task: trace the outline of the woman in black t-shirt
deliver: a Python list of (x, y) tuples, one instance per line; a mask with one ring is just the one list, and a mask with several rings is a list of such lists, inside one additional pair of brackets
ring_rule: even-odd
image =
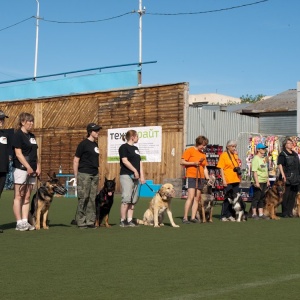
[(36, 228), (28, 223), (28, 218), (30, 198), (31, 192), (35, 183), (35, 177), (40, 175), (40, 165), (38, 161), (37, 149), (38, 149), (37, 143), (34, 135), (31, 131), (33, 127), (34, 119), (33, 115), (26, 113), (20, 113), (18, 121), (17, 128), (14, 134), (12, 143), (13, 149), (14, 182), (14, 199), (13, 210), (17, 222), (16, 229), (20, 231), (33, 230)]
[[(300, 182), (296, 180), (300, 178), (300, 166), (298, 154), (292, 150), (293, 148), (293, 141), (289, 138), (284, 141), (282, 146), (283, 150), (279, 155), (278, 160), (278, 166), (280, 173), (280, 177), (285, 183), (285, 192), (283, 196), (282, 207), (282, 217), (289, 218), (293, 217), (293, 210), (295, 203), (296, 196), (299, 189)], [(289, 179), (293, 173), (296, 175), (294, 180), (292, 181)]]
[(130, 130), (125, 134), (127, 135), (121, 139), (128, 141), (124, 144), (119, 147), (120, 165), (120, 182), (122, 189), (122, 200), (120, 212), (121, 216), (120, 227), (126, 227), (128, 226), (133, 227), (136, 225), (132, 220), (133, 216), (134, 206), (138, 199), (138, 186), (139, 182), (144, 185), (145, 181), (142, 164), (140, 155), (139, 150), (134, 144), (138, 142), (138, 133), (134, 130)]

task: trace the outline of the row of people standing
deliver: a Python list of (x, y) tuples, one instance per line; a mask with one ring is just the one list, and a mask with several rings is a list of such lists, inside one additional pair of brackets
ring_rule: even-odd
[[(203, 136), (196, 137), (195, 145), (187, 149), (182, 156), (181, 163), (186, 169), (186, 173), (188, 194), (184, 209), (183, 223), (187, 224), (191, 222), (196, 223), (195, 217), (201, 195), (204, 179), (209, 180), (209, 176), (207, 170), (207, 165), (205, 153), (205, 148), (208, 143), (208, 139)], [(279, 179), (283, 180), (285, 184), (285, 192), (283, 196), (282, 207), (282, 217), (293, 217), (292, 211), (295, 205), (296, 194), (300, 191), (300, 166), (298, 154), (292, 150), (293, 146), (293, 141), (288, 138), (282, 144), (283, 149), (278, 158), (278, 167), (280, 172)], [(259, 143), (256, 147), (256, 154), (252, 161), (252, 170), (254, 191), (253, 196), (253, 200), (251, 204), (252, 218), (256, 220), (269, 218), (264, 215), (263, 209), (265, 202), (265, 194), (270, 185), (266, 152), (267, 146)], [(220, 174), (222, 179), (225, 193), (231, 189), (236, 193), (240, 191), (241, 175), (241, 171), (239, 163), (239, 158), (236, 149), (238, 143), (234, 140), (229, 140), (226, 145), (226, 149), (220, 156), (217, 166), (220, 170)], [(227, 199), (225, 198), (222, 205), (220, 221), (235, 221), (233, 208)], [(192, 206), (191, 218), (188, 221), (188, 212)]]

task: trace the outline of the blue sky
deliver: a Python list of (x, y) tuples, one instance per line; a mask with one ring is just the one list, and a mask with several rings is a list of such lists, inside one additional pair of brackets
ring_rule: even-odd
[[(289, 89), (297, 89), (297, 81), (300, 81), (299, 66), (300, 0), (270, 0), (254, 5), (208, 13), (179, 15), (173, 16), (154, 14), (192, 13), (210, 11), (259, 2), (259, 0), (143, 0), (143, 4), (146, 8), (146, 13), (143, 17), (143, 61), (157, 61), (156, 64), (143, 65), (143, 84), (147, 85), (183, 82), (190, 83), (190, 94), (207, 93), (218, 93), (238, 97), (245, 95), (274, 95)], [(139, 20), (137, 12), (108, 21), (74, 24), (62, 24), (40, 20), (39, 29), (39, 48), (37, 76), (69, 71), (139, 62)], [(36, 20), (32, 18), (15, 26), (5, 29), (9, 26), (36, 15), (37, 5), (36, 0), (0, 0), (0, 81), (10, 80), (33, 76), (36, 32)], [(139, 0), (40, 0), (40, 17), (46, 20), (78, 22), (101, 20), (138, 10)]]

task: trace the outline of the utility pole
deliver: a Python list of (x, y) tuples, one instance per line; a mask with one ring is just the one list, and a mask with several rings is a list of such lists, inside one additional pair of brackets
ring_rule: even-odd
[(39, 2), (40, 1), (36, 0), (37, 4), (37, 8), (36, 25), (36, 39), (35, 50), (35, 54), (34, 71), (34, 80), (36, 79), (37, 73), (37, 69), (38, 53), (38, 46), (39, 30)]
[(140, 86), (142, 83), (142, 17), (144, 13), (145, 15), (145, 8), (146, 7), (142, 8), (142, 0), (139, 0), (139, 8), (138, 12), (139, 16), (139, 65), (140, 69), (138, 75), (138, 85)]

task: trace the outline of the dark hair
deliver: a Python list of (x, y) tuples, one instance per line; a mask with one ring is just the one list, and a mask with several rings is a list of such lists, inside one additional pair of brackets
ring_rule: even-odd
[(131, 137), (135, 136), (137, 135), (137, 131), (133, 130), (128, 130), (126, 134), (122, 136), (122, 140), (125, 141), (125, 140), (128, 141), (132, 138)]
[(292, 142), (293, 144), (293, 140), (291, 138), (287, 138), (283, 141), (282, 146), (283, 148), (287, 148), (286, 147), (287, 142)]
[(19, 115), (16, 127), (16, 129), (20, 129), (23, 125), (22, 123), (26, 121), (34, 121), (34, 119), (33, 115), (29, 113), (24, 112)]
[(210, 142), (209, 141), (205, 136), (198, 136), (195, 141), (196, 146), (202, 145), (206, 145)]

